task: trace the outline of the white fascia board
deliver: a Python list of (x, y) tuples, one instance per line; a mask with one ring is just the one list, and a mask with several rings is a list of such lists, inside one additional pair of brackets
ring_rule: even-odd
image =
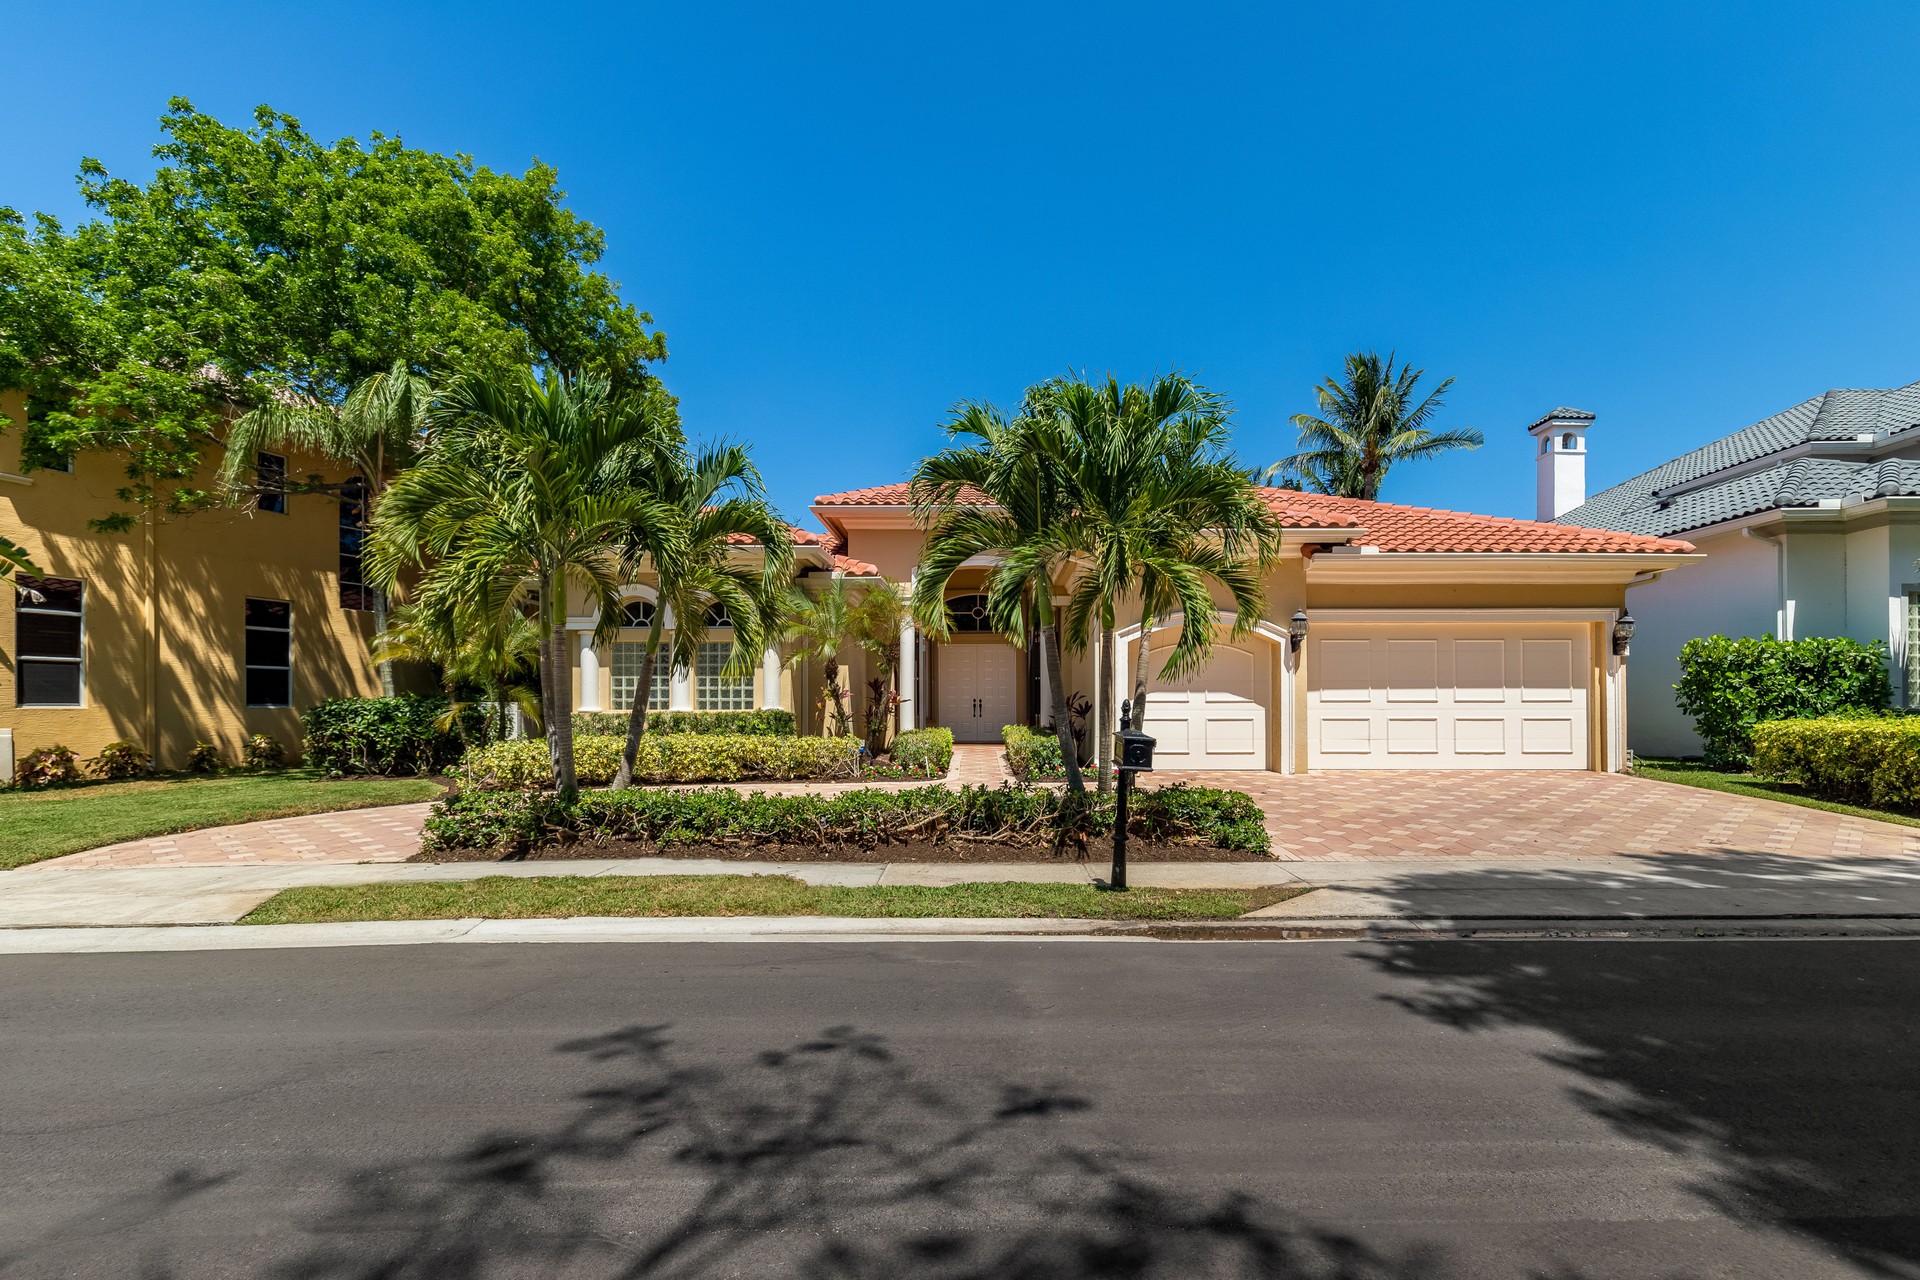
[(1672, 570), (1705, 558), (1702, 553), (1484, 552), (1382, 552), (1366, 555), (1316, 556), (1307, 561), (1308, 582), (1355, 583), (1467, 582), (1474, 583), (1525, 582), (1624, 583), (1645, 572)]

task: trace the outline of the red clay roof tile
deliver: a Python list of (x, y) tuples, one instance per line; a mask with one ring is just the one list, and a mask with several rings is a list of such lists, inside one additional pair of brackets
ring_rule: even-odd
[(1319, 514), (1341, 518), (1365, 529), (1356, 542), (1392, 552), (1687, 553), (1695, 549), (1684, 541), (1558, 524), (1320, 495), (1281, 489), (1265, 489), (1263, 495), (1271, 508), (1291, 514)]

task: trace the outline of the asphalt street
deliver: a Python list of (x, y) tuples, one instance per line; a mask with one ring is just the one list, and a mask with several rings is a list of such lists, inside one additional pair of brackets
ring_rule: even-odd
[(1334, 1277), (1369, 1280), (1920, 1276), (1920, 941), (1239, 943), (1020, 941), (428, 947), (0, 957), (0, 1277), (286, 1277), (400, 1280), (428, 1277)]

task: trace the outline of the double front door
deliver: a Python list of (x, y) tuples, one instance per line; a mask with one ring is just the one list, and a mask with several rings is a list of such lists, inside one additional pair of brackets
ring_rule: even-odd
[(1003, 727), (1016, 722), (1019, 652), (1004, 643), (953, 643), (939, 646), (937, 667), (939, 724), (952, 729), (957, 742), (999, 742)]

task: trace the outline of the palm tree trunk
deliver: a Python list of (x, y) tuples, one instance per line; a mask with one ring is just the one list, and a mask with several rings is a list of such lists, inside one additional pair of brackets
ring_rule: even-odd
[(1049, 609), (1040, 629), (1043, 659), (1050, 687), (1050, 700), (1056, 738), (1060, 746), (1068, 793), (1082, 796), (1086, 789), (1078, 758), (1078, 746), (1073, 736), (1067, 707), (1058, 631)]
[(637, 759), (638, 746), (644, 733), (654, 667), (661, 639), (665, 606), (657, 603), (643, 656), (630, 714), (627, 736), (619, 766), (611, 790), (624, 790), (631, 786)]
[[(392, 661), (383, 657), (375, 663), (382, 696), (392, 698), (396, 693)], [(375, 634), (385, 633), (388, 623), (388, 607), (385, 590), (373, 589), (373, 602)]]
[(575, 767), (571, 713), (571, 688), (564, 577), (557, 573), (550, 575), (546, 597), (542, 602), (547, 614), (548, 639), (546, 647), (552, 672), (550, 705), (551, 711), (547, 732), (557, 792), (569, 802), (578, 795), (578, 783)]
[(1136, 676), (1133, 693), (1133, 726), (1137, 729), (1144, 712), (1144, 704), (1147, 691), (1148, 671), (1151, 655), (1151, 636), (1155, 621), (1152, 611), (1143, 608), (1140, 635), (1136, 659)]
[(1098, 668), (1099, 698), (1096, 750), (1097, 790), (1102, 794), (1109, 792), (1113, 784), (1111, 767), (1116, 708), (1114, 702), (1116, 679), (1115, 663), (1116, 631), (1110, 625), (1102, 628)]
[(823, 677), (832, 705), (832, 719), (831, 736), (847, 736), (851, 729), (850, 718), (845, 703), (845, 692), (839, 684), (840, 665), (837, 658), (828, 658), (823, 664)]

